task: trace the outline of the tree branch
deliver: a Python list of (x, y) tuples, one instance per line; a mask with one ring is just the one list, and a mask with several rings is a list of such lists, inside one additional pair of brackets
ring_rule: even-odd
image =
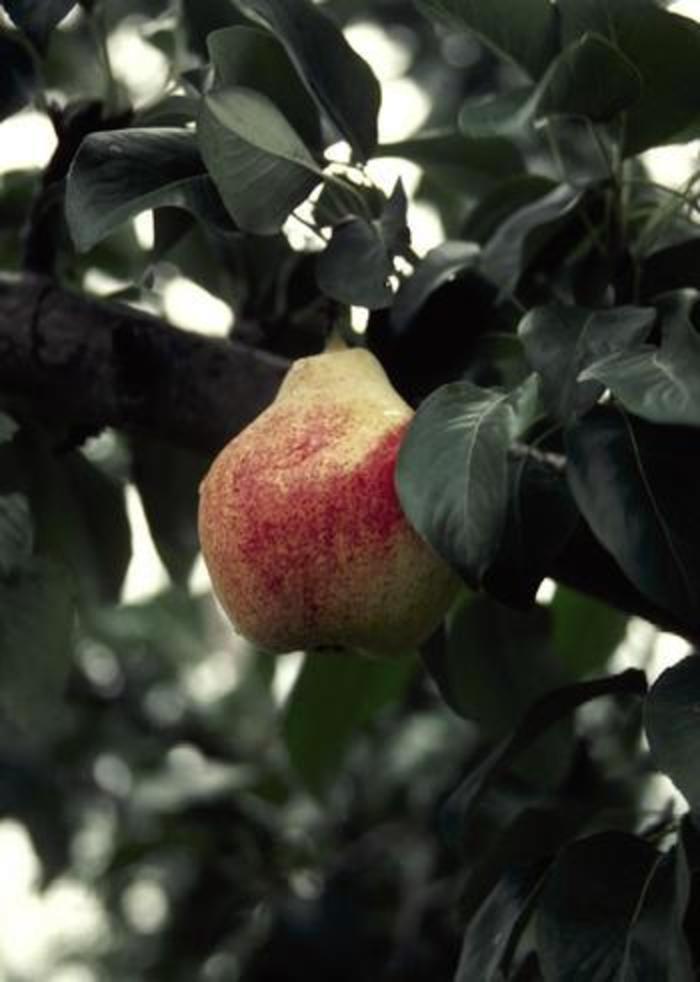
[(24, 406), (46, 421), (66, 420), (68, 429), (77, 434), (97, 433), (107, 425), (127, 430), (143, 430), (171, 442), (214, 453), (270, 403), (288, 367), (287, 360), (233, 341), (210, 338), (173, 327), (155, 317), (113, 302), (70, 292), (50, 280), (29, 276), (18, 279), (0, 277), (0, 398), (21, 414)]

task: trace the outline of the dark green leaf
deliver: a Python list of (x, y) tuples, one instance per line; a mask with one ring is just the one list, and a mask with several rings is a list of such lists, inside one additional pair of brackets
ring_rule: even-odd
[(334, 227), (331, 241), (318, 258), (316, 267), (318, 284), (323, 293), (342, 303), (376, 309), (389, 306), (394, 295), (388, 280), (394, 270), (392, 257), (377, 225), (361, 218), (352, 218)]
[(577, 678), (597, 670), (602, 670), (625, 635), (628, 616), (596, 599), (560, 585), (550, 606), (553, 619), (553, 645), (568, 673)]
[(397, 466), (397, 487), (403, 509), (411, 523), (470, 584), (478, 585), (495, 556), (507, 514), (507, 452), (512, 443), (532, 419), (538, 391), (531, 377), (520, 389), (510, 394), (480, 388), (467, 382), (447, 384), (432, 394), (419, 408), (402, 443)]
[(207, 39), (207, 45), (214, 68), (217, 88), (242, 87), (255, 90), (270, 99), (307, 146), (315, 152), (321, 145), (321, 130), (319, 114), (313, 100), (304, 86), (290, 58), (279, 40), (266, 31), (252, 27), (236, 26), (214, 31)]
[(199, 109), (199, 99), (187, 95), (169, 94), (156, 103), (135, 113), (133, 121), (134, 128), (151, 127), (181, 127), (196, 120)]
[(87, 250), (126, 221), (143, 211), (162, 206), (180, 207), (221, 227), (232, 227), (216, 190), (205, 170), (194, 134), (179, 128), (154, 128), (112, 131), (91, 134), (83, 141), (69, 171), (66, 195), (66, 215), (72, 236), (79, 250)]
[(380, 101), (379, 83), (368, 65), (353, 51), (340, 30), (329, 17), (310, 0), (235, 0), (239, 7), (247, 14), (268, 27), (284, 46), (309, 90), (343, 138), (347, 140), (358, 156), (363, 159), (372, 155), (377, 139), (377, 117)]
[(617, 48), (602, 36), (586, 34), (566, 48), (556, 60), (538, 88), (535, 115), (567, 114), (586, 117), (595, 122), (607, 121), (639, 100), (642, 89), (642, 81), (636, 68)]
[(469, 214), (463, 228), (463, 238), (485, 244), (507, 218), (515, 212), (531, 204), (556, 188), (556, 184), (548, 178), (538, 175), (522, 174), (497, 184), (493, 190), (484, 195)]
[(501, 982), (507, 975), (514, 949), (530, 917), (540, 889), (544, 873), (542, 863), (509, 869), (500, 879), (467, 927), (454, 982)]
[(0, 444), (7, 442), (12, 439), (18, 428), (16, 423), (8, 416), (0, 411)]
[(662, 673), (651, 688), (644, 707), (644, 724), (653, 760), (658, 768), (669, 776), (687, 799), (692, 810), (700, 816), (700, 773), (697, 764), (700, 747), (700, 727), (697, 722), (700, 709), (700, 656), (693, 654)]
[(204, 455), (171, 446), (143, 436), (130, 439), (134, 481), (141, 497), (155, 546), (174, 583), (185, 584), (199, 549), (197, 526), (198, 488), (208, 466), (208, 459)]
[(662, 854), (642, 839), (624, 832), (608, 831), (574, 842), (558, 857), (548, 875), (538, 901), (536, 918), (537, 948), (544, 982), (587, 982), (617, 979), (623, 960), (630, 930), (639, 915), (640, 903), (662, 859)]
[(520, 66), (534, 78), (541, 76), (558, 51), (558, 37), (556, 12), (549, 0), (522, 0), (516, 4), (506, 0), (418, 0), (418, 6), (428, 14), (446, 19), (457, 28), (471, 30), (485, 43)]
[(484, 588), (503, 603), (520, 608), (528, 608), (534, 601), (540, 584), (551, 568), (552, 562), (561, 551), (574, 530), (580, 516), (566, 479), (561, 461), (524, 447), (510, 454), (508, 465), (508, 510), (497, 554), (483, 581)]
[(587, 31), (594, 31), (606, 37), (635, 67), (641, 76), (643, 85), (641, 96), (627, 113), (625, 130), (624, 151), (628, 156), (659, 144), (685, 138), (686, 131), (696, 136), (700, 125), (700, 87), (688, 84), (700, 59), (700, 27), (691, 20), (662, 9), (650, 0), (559, 0), (563, 40), (566, 45)]
[(33, 550), (34, 532), (28, 502), (24, 496), (19, 494), (0, 495), (0, 577), (6, 577), (30, 559)]
[(633, 584), (656, 604), (674, 613), (691, 625), (698, 625), (700, 605), (700, 519), (696, 505), (700, 494), (700, 432), (682, 427), (658, 427), (629, 416), (617, 407), (597, 407), (566, 431), (566, 441), (568, 458), (567, 471), (573, 492), (580, 509), (598, 540), (612, 555)]
[(581, 198), (581, 192), (563, 184), (533, 202), (514, 212), (502, 223), (486, 244), (482, 252), (480, 267), (484, 276), (500, 288), (502, 296), (513, 292), (530, 259), (528, 252), (531, 236), (537, 233), (538, 245), (542, 245), (543, 237), (554, 234), (558, 223), (576, 208)]
[(75, 5), (77, 0), (3, 0), (3, 4), (13, 21), (40, 49), (44, 47), (52, 30)]
[(686, 316), (670, 317), (663, 323), (661, 347), (648, 345), (638, 349), (617, 351), (589, 365), (579, 376), (582, 381), (595, 380), (607, 388), (632, 413), (654, 423), (700, 426), (700, 337)]
[(568, 420), (571, 416), (585, 412), (595, 404), (604, 391), (604, 386), (581, 375), (585, 367), (611, 353), (637, 344), (647, 335), (655, 318), (656, 312), (653, 308), (618, 307), (607, 310), (594, 310), (582, 307), (552, 304), (532, 310), (519, 325), (519, 333), (524, 345), (526, 355), (532, 367), (541, 376), (543, 396), (550, 411), (561, 420)]
[(669, 959), (670, 975), (669, 982), (694, 982), (697, 976), (689, 944), (689, 932), (694, 930), (692, 922), (688, 916), (691, 902), (700, 882), (700, 836), (694, 816), (687, 815), (682, 818), (675, 851), (675, 892), (672, 916), (673, 921), (669, 936)]
[(407, 222), (408, 200), (402, 181), (399, 177), (381, 212), (376, 224), (390, 256), (402, 256), (410, 251), (411, 235)]
[[(444, 646), (429, 647), (425, 656), (426, 666), (435, 680), (445, 701), (460, 715), (478, 724), (485, 737), (493, 742), (505, 736), (538, 698), (565, 683), (566, 674), (553, 651), (550, 640), (550, 620), (546, 609), (538, 607), (526, 614), (505, 608), (485, 595), (466, 596), (446, 617)], [(570, 725), (561, 725), (543, 736), (524, 762), (537, 785), (548, 787), (559, 784), (571, 761), (572, 742)], [(543, 758), (547, 759), (547, 769), (540, 766)]]
[(0, 121), (10, 116), (31, 101), (38, 84), (37, 70), (31, 54), (15, 35), (0, 30)]
[(314, 215), (317, 225), (321, 227), (337, 225), (349, 218), (366, 217), (369, 212), (374, 218), (379, 218), (386, 204), (387, 199), (385, 193), (373, 186), (356, 184), (336, 174), (332, 181), (327, 181), (314, 204)]
[(374, 157), (403, 157), (430, 171), (438, 181), (451, 183), (461, 194), (479, 196), (491, 188), (498, 182), (522, 171), (524, 166), (521, 154), (510, 141), (500, 138), (472, 138), (451, 130), (438, 131), (426, 131), (398, 142), (380, 145), (375, 153)]
[(473, 140), (500, 139), (521, 139), (527, 135), (532, 123), (537, 102), (538, 92), (537, 87), (529, 85), (512, 90), (466, 100), (462, 105), (458, 118), (459, 130), (468, 138)]
[(34, 559), (26, 563), (21, 570), (0, 582), (0, 707), (8, 719), (25, 730), (34, 732), (46, 726), (54, 718), (72, 660), (72, 638), (74, 611), (74, 592), (72, 582), (61, 566), (44, 559)]
[(447, 241), (429, 251), (417, 266), (412, 276), (401, 285), (392, 308), (391, 317), (394, 327), (399, 331), (404, 331), (432, 293), (464, 271), (473, 268), (479, 254), (478, 246), (469, 242)]
[(322, 178), (321, 171), (303, 141), (272, 102), (262, 94), (246, 88), (230, 88), (210, 93), (204, 98), (198, 124), (198, 137), (203, 158), (229, 212), (239, 226), (246, 231), (262, 234), (276, 234), (291, 213), (310, 193)]
[(180, 4), (184, 31), (190, 48), (206, 61), (207, 56), (207, 40), (210, 34), (216, 30), (229, 26), (250, 24), (248, 20), (235, 8), (231, 0), (181, 0)]
[(284, 725), (284, 737), (293, 766), (307, 788), (317, 796), (322, 796), (336, 777), (353, 740), (360, 729), (400, 696), (416, 669), (416, 663), (412, 658), (373, 660), (355, 655), (323, 652), (307, 655), (288, 702)]
[(511, 767), (521, 753), (528, 748), (550, 728), (585, 703), (602, 696), (621, 694), (643, 696), (646, 692), (646, 678), (644, 672), (636, 669), (629, 669), (617, 675), (574, 684), (545, 694), (529, 708), (516, 727), (467, 778), (451, 796), (445, 807), (452, 815), (451, 822), (458, 827), (464, 827), (471, 813), (494, 782)]

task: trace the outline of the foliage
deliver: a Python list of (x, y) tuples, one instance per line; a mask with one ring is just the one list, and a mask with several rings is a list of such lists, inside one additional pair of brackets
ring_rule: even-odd
[[(280, 695), (290, 665), (233, 643), (208, 594), (195, 589), (197, 486), (208, 464), (204, 449), (166, 443), (148, 431), (67, 432), (61, 420), (43, 417), (32, 393), (0, 395), (0, 814), (23, 822), (41, 859), (43, 886), (65, 875), (89, 884), (103, 908), (108, 931), (98, 944), (64, 955), (109, 980), (328, 980), (693, 980), (700, 964), (700, 790), (697, 773), (700, 661), (694, 652), (653, 680), (640, 667), (616, 673), (612, 658), (634, 614), (693, 642), (700, 630), (700, 306), (697, 172), (680, 188), (661, 186), (649, 175), (644, 150), (694, 140), (700, 131), (700, 26), (653, 0), (325, 0), (80, 0), (4, 0), (0, 34), (0, 118), (33, 104), (54, 123), (58, 149), (45, 169), (0, 174), (0, 267), (26, 278), (37, 272), (86, 295), (95, 270), (116, 280), (115, 298), (162, 310), (162, 285), (180, 274), (220, 298), (234, 312), (234, 335), (264, 351), (296, 356), (318, 350), (332, 328), (373, 349), (417, 412), (400, 452), (396, 490), (411, 523), (464, 578), (465, 592), (420, 657), (389, 665), (307, 652), (288, 698)], [(359, 21), (396, 40), (407, 53), (406, 75), (427, 94), (431, 109), (421, 131), (390, 143), (379, 140), (380, 82), (342, 32)], [(157, 596), (136, 603), (122, 601), (132, 545), (125, 501), (137, 492), (170, 582)], [(110, 37), (138, 29), (168, 62), (163, 87), (138, 95), (110, 64)], [(380, 187), (374, 163), (399, 156), (421, 169), (415, 197), (441, 218), (445, 239), (421, 256), (411, 242), (415, 213), (401, 181)], [(672, 779), (688, 810), (652, 798), (659, 771)], [(128, 900), (146, 883), (164, 907), (152, 921)], [(131, 222), (153, 212), (154, 245), (141, 246)], [(350, 306), (369, 311), (365, 333), (350, 327)], [(557, 582), (551, 603), (536, 602), (546, 579)]]

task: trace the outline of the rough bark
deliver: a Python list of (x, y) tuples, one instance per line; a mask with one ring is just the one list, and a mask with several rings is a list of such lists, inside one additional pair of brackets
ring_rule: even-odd
[(11, 406), (30, 404), (33, 413), (49, 421), (62, 418), (76, 434), (98, 432), (107, 425), (127, 430), (142, 430), (180, 445), (214, 452), (270, 403), (288, 367), (287, 360), (233, 341), (215, 339), (172, 327), (157, 318), (123, 305), (67, 291), (50, 280), (31, 276), (18, 279), (0, 278), (0, 396)]

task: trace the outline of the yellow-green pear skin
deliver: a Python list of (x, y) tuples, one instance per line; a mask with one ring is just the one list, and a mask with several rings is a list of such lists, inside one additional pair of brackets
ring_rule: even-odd
[(218, 454), (200, 488), (199, 531), (202, 550), (216, 595), (239, 633), (261, 649), (274, 653), (330, 647), (355, 649), (378, 654), (400, 654), (411, 650), (437, 627), (456, 594), (459, 582), (449, 568), (409, 525), (401, 510), (393, 482), (398, 449), (413, 412), (393, 388), (376, 357), (364, 349), (344, 349), (297, 360), (287, 374), (274, 402)]

